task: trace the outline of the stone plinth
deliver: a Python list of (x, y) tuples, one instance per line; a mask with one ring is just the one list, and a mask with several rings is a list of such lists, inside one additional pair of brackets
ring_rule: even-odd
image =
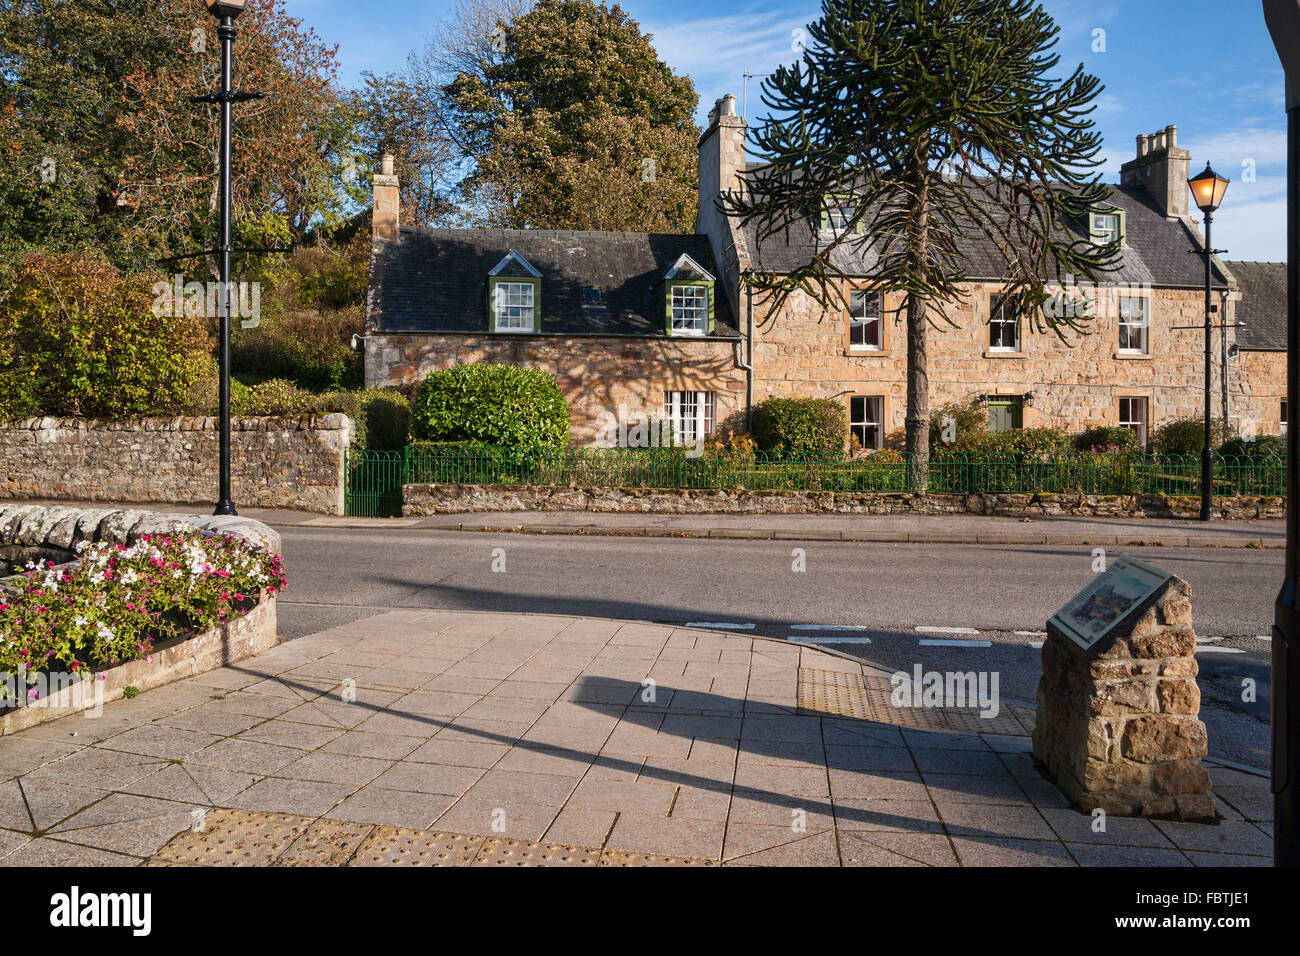
[(1198, 716), (1200, 703), (1189, 587), (1182, 579), (1173, 578), (1102, 646), (1086, 652), (1050, 623), (1043, 650), (1033, 750), (1037, 766), (1079, 807), (1118, 815), (1162, 817), (1184, 820), (1211, 820), (1216, 816), (1210, 778), (1199, 759), (1207, 753), (1207, 732)]

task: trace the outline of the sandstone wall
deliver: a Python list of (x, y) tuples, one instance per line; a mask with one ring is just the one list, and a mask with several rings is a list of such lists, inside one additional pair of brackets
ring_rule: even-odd
[[(1234, 401), (1239, 403), (1233, 417), (1241, 420), (1243, 431), (1253, 427), (1255, 435), (1279, 435), (1281, 426), (1281, 405), (1287, 396), (1286, 351), (1242, 351), (1232, 367), (1237, 373), (1238, 382), (1233, 382), (1230, 370), (1230, 385), (1234, 393)], [(1240, 391), (1240, 398), (1235, 397)]]
[[(43, 418), (0, 425), (0, 499), (34, 499), (144, 503), (153, 502), (211, 504), (217, 497), (219, 446), (217, 418), (155, 418), (121, 422)], [(236, 418), (232, 423), (232, 493), (236, 506), (283, 507), (342, 515), (344, 455), (354, 434), (351, 420), (340, 414), (298, 419)]]
[[(936, 515), (960, 513), (1023, 517), (1066, 515), (1091, 517), (1193, 517), (1199, 514), (1199, 498), (1144, 496), (996, 494), (936, 494), (736, 491), (726, 490), (585, 488), (508, 485), (411, 484), (403, 487), (403, 515), (416, 516), (483, 511), (575, 511), (671, 514), (781, 514)], [(1286, 504), (1279, 498), (1215, 498), (1215, 515), (1224, 518), (1284, 518)]]
[(376, 333), (369, 336), (366, 351), (366, 385), (370, 388), (418, 382), (431, 372), (462, 364), (482, 362), (544, 368), (554, 376), (571, 407), (573, 440), (578, 444), (594, 443), (600, 428), (602, 411), (616, 417), (622, 405), (632, 414), (662, 416), (665, 390), (707, 391), (716, 394), (718, 424), (745, 412), (745, 372), (735, 362), (735, 347), (731, 342), (712, 340), (668, 339), (532, 337)]
[[(1151, 289), (1149, 354), (1138, 356), (1119, 355), (1117, 310), (1109, 308), (1089, 325), (1092, 334), (1068, 333), (1064, 343), (1051, 331), (1038, 333), (1021, 321), (1021, 352), (996, 354), (988, 349), (990, 297), (1001, 288), (993, 283), (970, 283), (971, 295), (951, 309), (958, 327), (931, 328), (928, 341), (932, 409), (948, 403), (967, 404), (981, 394), (1033, 395), (1033, 405), (1024, 407), (1023, 427), (1056, 427), (1075, 432), (1097, 425), (1118, 425), (1120, 397), (1147, 397), (1152, 427), (1173, 418), (1202, 416), (1203, 332), (1173, 328), (1203, 323), (1204, 293), (1193, 290)], [(756, 297), (755, 401), (771, 395), (835, 398), (848, 405), (850, 395), (883, 396), (887, 446), (902, 444), (906, 401), (906, 330), (903, 315), (889, 313), (901, 306), (901, 297), (887, 297), (882, 351), (866, 352), (848, 348), (846, 312), (827, 312), (803, 293), (794, 295), (778, 314)], [(1285, 389), (1285, 375), (1266, 363), (1251, 363), (1249, 384), (1230, 372), (1234, 417), (1239, 417), (1244, 394), (1272, 394)], [(1214, 409), (1220, 414), (1217, 362), (1214, 375)]]

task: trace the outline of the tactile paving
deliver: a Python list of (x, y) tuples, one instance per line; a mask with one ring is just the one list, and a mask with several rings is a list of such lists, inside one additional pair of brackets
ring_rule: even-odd
[(467, 866), (474, 860), (484, 840), (483, 836), (453, 834), (439, 831), (427, 831), (379, 825), (359, 846), (349, 865), (354, 866), (410, 866), (443, 867)]
[(633, 867), (641, 866), (660, 867), (705, 867), (718, 866), (717, 862), (705, 859), (679, 856), (666, 856), (617, 850), (608, 848), (600, 852), (599, 866)]
[(214, 809), (203, 817), (200, 829), (186, 830), (174, 838), (156, 856), (156, 860), (186, 865), (225, 866), (268, 866), (306, 831), (312, 818), (291, 815), (242, 810)]
[(503, 838), (490, 838), (483, 845), (472, 865), (479, 866), (596, 866), (600, 855), (600, 851), (559, 844), (546, 844)]
[(334, 866), (345, 865), (375, 828), (374, 825), (324, 819), (317, 819), (278, 859), (278, 865), (295, 866)]

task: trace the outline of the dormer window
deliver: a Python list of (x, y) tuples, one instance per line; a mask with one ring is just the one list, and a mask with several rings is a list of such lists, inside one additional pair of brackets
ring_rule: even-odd
[[(822, 214), (820, 226), (822, 231), (838, 234), (848, 230), (857, 212), (858, 203), (856, 197), (849, 195), (834, 195), (826, 198)], [(861, 229), (860, 225), (855, 227), (857, 231)]]
[(1094, 245), (1103, 246), (1118, 242), (1123, 245), (1126, 239), (1125, 228), (1125, 216), (1123, 211), (1115, 208), (1109, 208), (1095, 211), (1089, 214), (1089, 238)]
[(515, 250), (511, 250), (491, 271), (488, 278), (488, 302), (490, 329), (498, 333), (532, 333), (538, 330), (538, 309), (540, 302), (541, 273)]
[(691, 334), (702, 335), (707, 332), (708, 322), (708, 289), (702, 286), (689, 285), (687, 286), (676, 286), (671, 289), (671, 321), (673, 334)]
[(582, 304), (584, 309), (604, 309), (605, 305), (602, 294), (600, 289), (596, 287), (584, 287), (582, 290)]
[(665, 274), (663, 283), (666, 314), (666, 333), (671, 336), (701, 336), (713, 333), (715, 308), (714, 291), (715, 278), (687, 254), (682, 254)]
[(535, 289), (531, 283), (501, 281), (494, 285), (494, 302), (495, 332), (533, 332), (535, 313)]

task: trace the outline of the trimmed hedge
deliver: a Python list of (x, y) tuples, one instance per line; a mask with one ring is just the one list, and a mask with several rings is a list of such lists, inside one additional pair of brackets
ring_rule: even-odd
[(420, 383), (411, 412), (411, 434), (416, 440), (516, 447), (563, 447), (569, 443), (570, 414), (569, 407), (554, 378), (542, 369), (490, 364), (457, 365), (429, 375)]
[(765, 401), (754, 407), (752, 433), (759, 450), (789, 452), (814, 452), (824, 454), (843, 454), (847, 442), (848, 422), (844, 407), (833, 399), (787, 398), (774, 398)]
[(410, 417), (410, 405), (406, 398), (397, 391), (385, 389), (328, 392), (318, 395), (299, 388), (293, 383), (282, 379), (274, 379), (254, 386), (246, 386), (232, 379), (232, 409), (235, 414), (246, 416), (287, 416), (318, 415), (338, 412), (348, 415), (354, 422), (355, 430), (352, 446), (353, 451), (372, 450), (400, 450), (407, 445)]

